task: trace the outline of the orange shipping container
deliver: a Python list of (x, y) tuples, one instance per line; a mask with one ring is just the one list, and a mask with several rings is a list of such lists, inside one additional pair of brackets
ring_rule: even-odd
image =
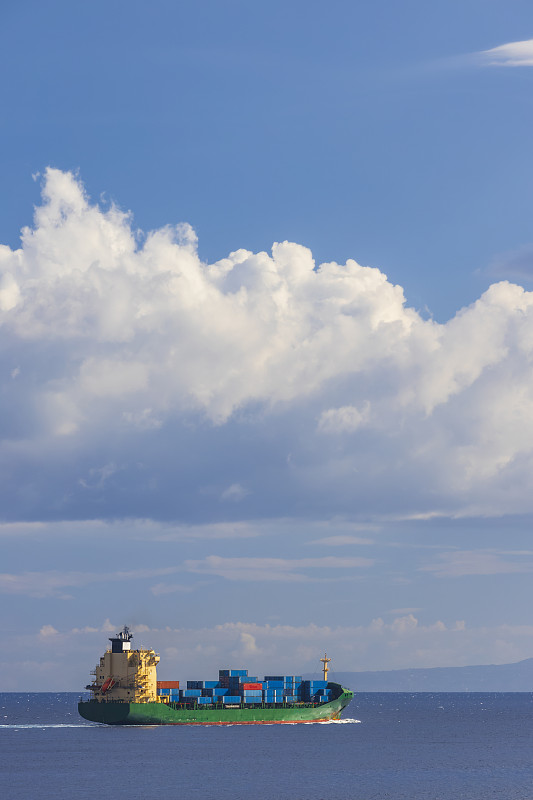
[(157, 689), (179, 689), (179, 681), (157, 681)]
[(243, 690), (258, 690), (262, 689), (262, 683), (242, 683), (241, 686)]

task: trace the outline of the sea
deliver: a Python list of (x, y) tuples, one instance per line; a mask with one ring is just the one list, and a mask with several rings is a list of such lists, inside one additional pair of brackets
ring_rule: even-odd
[(113, 727), (86, 722), (77, 715), (78, 694), (68, 693), (0, 694), (0, 787), (5, 800), (80, 800), (87, 798), (121, 800), (172, 800), (176, 798), (200, 800), (405, 800), (533, 800), (533, 693), (369, 693), (356, 695), (339, 722), (276, 725), (205, 727), (187, 726)]

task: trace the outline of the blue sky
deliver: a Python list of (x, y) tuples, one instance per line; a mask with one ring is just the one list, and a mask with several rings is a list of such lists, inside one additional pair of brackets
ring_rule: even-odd
[(220, 2), (9, 3), (1, 8), (0, 251), (1, 394), (0, 451), (2, 642), (17, 658), (1, 665), (6, 689), (78, 689), (112, 629), (128, 622), (142, 642), (161, 651), (161, 677), (206, 677), (228, 663), (258, 671), (313, 671), (326, 647), (340, 670), (503, 662), (533, 656), (531, 605), (533, 482), (533, 236), (531, 231), (533, 11), (526, 1), (272, 3)]

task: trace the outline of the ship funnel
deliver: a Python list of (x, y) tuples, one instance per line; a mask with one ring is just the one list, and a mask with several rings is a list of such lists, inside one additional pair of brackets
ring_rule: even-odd
[(109, 641), (111, 641), (112, 645), (112, 653), (119, 653), (131, 650), (131, 639), (133, 638), (133, 634), (131, 634), (128, 627), (124, 626), (121, 632), (117, 633), (115, 637), (110, 637)]

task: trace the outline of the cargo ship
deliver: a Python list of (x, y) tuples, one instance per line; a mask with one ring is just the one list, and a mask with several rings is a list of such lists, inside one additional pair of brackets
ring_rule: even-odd
[(90, 721), (114, 725), (202, 725), (300, 723), (337, 720), (353, 697), (352, 691), (328, 680), (328, 665), (331, 659), (323, 655), (323, 680), (303, 680), (302, 676), (266, 675), (260, 680), (243, 669), (220, 669), (217, 680), (186, 681), (186, 688), (180, 688), (180, 681), (158, 681), (156, 669), (160, 659), (153, 649), (132, 649), (131, 642), (133, 636), (126, 625), (121, 632), (110, 638), (111, 644), (92, 673), (93, 681), (86, 687), (91, 693), (90, 700), (79, 700), (78, 709), (81, 716)]

